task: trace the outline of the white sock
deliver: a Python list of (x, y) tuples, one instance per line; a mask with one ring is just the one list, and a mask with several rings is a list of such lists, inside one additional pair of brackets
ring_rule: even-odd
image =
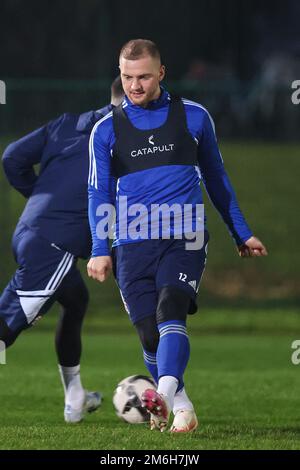
[(58, 366), (63, 386), (65, 395), (65, 404), (70, 405), (75, 409), (80, 409), (83, 404), (85, 396), (85, 392), (83, 388), (81, 383), (80, 372), (80, 365), (72, 367), (67, 367), (59, 365)]
[(173, 411), (174, 415), (178, 410), (194, 410), (192, 402), (189, 399), (184, 388), (175, 394), (174, 400)]
[(164, 376), (160, 378), (159, 377), (157, 392), (160, 394), (165, 396), (168, 402), (168, 404), (171, 410), (172, 410), (174, 403), (174, 398), (178, 384), (178, 380), (176, 377), (172, 376)]

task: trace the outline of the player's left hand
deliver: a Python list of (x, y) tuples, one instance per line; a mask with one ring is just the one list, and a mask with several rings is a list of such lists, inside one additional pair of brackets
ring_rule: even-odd
[(253, 236), (252, 236), (242, 245), (238, 247), (238, 252), (240, 257), (252, 257), (267, 256), (268, 254), (266, 248), (263, 244), (257, 237)]

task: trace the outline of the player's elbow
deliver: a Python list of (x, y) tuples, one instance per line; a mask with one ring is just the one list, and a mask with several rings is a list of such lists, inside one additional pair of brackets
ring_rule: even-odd
[(5, 167), (8, 161), (10, 155), (9, 151), (9, 147), (10, 146), (6, 147), (2, 155), (2, 163), (4, 167)]
[(2, 155), (2, 165), (5, 173), (8, 178), (9, 178), (10, 172), (11, 155), (9, 147), (11, 146), (8, 146), (4, 151), (4, 152)]
[(16, 174), (19, 170), (17, 169), (19, 168), (18, 161), (15, 156), (15, 149), (14, 144), (11, 144), (7, 146), (2, 155), (2, 164), (4, 171), (5, 174), (10, 184), (13, 184), (13, 182), (16, 176)]
[(13, 156), (14, 154), (14, 143), (10, 143), (5, 149), (2, 155), (2, 162), (4, 169), (9, 167)]

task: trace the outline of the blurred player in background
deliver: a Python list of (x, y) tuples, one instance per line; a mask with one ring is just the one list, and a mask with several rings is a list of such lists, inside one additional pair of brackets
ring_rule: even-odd
[[(92, 412), (101, 405), (101, 395), (97, 392), (88, 392), (83, 388), (80, 377), (81, 335), (82, 324), (88, 305), (88, 290), (76, 265), (77, 258), (88, 258), (91, 247), (91, 239), (88, 221), (87, 182), (89, 167), (89, 137), (94, 124), (123, 100), (123, 90), (119, 76), (111, 85), (111, 104), (99, 110), (86, 112), (81, 115), (66, 113), (8, 146), (3, 155), (3, 167), (9, 183), (28, 200), (14, 233), (12, 242), (15, 259), (19, 267), (0, 297), (0, 338), (7, 347), (13, 343), (21, 331), (31, 326), (57, 301), (62, 308), (56, 331), (55, 343), (61, 377), (65, 395), (64, 417), (66, 422), (80, 422), (86, 411)], [(37, 176), (34, 167), (37, 164), (41, 165)]]
[[(196, 312), (196, 295), (205, 265), (208, 231), (202, 227), (203, 243), (196, 249), (186, 249), (186, 241), (175, 224), (164, 237), (161, 224), (158, 240), (152, 237), (150, 222), (153, 204), (177, 205), (181, 208), (188, 206), (195, 208), (203, 203), (200, 184), (202, 178), (212, 202), (220, 213), (236, 243), (240, 256), (263, 256), (268, 253), (258, 238), (254, 237), (244, 218), (225, 170), (217, 144), (213, 122), (208, 112), (197, 103), (171, 95), (159, 85), (165, 75), (165, 68), (161, 63), (160, 54), (155, 44), (147, 40), (132, 40), (123, 47), (120, 54), (120, 68), (125, 97), (124, 102), (96, 124), (91, 134), (90, 150), (92, 159), (92, 169), (89, 181), (90, 206), (89, 211), (93, 244), (92, 257), (88, 264), (88, 275), (103, 283), (113, 267), (107, 239), (99, 237), (96, 228), (100, 220), (96, 209), (102, 204), (115, 203), (117, 212), (115, 238), (113, 245), (116, 278), (128, 313), (138, 332), (143, 348), (145, 364), (158, 385), (157, 391), (146, 390), (143, 397), (144, 404), (151, 414), (151, 429), (166, 430), (171, 409), (174, 416), (171, 432), (190, 432), (197, 428), (198, 422), (193, 406), (185, 391), (183, 377), (189, 358), (189, 339), (186, 327), (187, 315)], [(122, 226), (124, 216), (118, 203), (122, 197), (126, 199), (128, 208), (135, 209), (143, 205), (147, 215), (144, 219), (147, 225), (141, 228), (138, 236), (130, 237), (132, 213), (127, 212), (127, 226)], [(118, 179), (116, 202), (111, 200), (110, 179), (112, 175)], [(194, 210), (192, 220), (197, 233), (197, 218)]]

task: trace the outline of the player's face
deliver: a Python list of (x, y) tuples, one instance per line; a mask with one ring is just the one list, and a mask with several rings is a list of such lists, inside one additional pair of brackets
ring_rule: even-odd
[(150, 101), (158, 99), (160, 95), (160, 81), (165, 77), (165, 67), (161, 64), (159, 60), (150, 56), (145, 56), (135, 60), (129, 60), (122, 57), (120, 59), (120, 69), (123, 88), (127, 96), (133, 104), (138, 105), (142, 107), (146, 107)]

